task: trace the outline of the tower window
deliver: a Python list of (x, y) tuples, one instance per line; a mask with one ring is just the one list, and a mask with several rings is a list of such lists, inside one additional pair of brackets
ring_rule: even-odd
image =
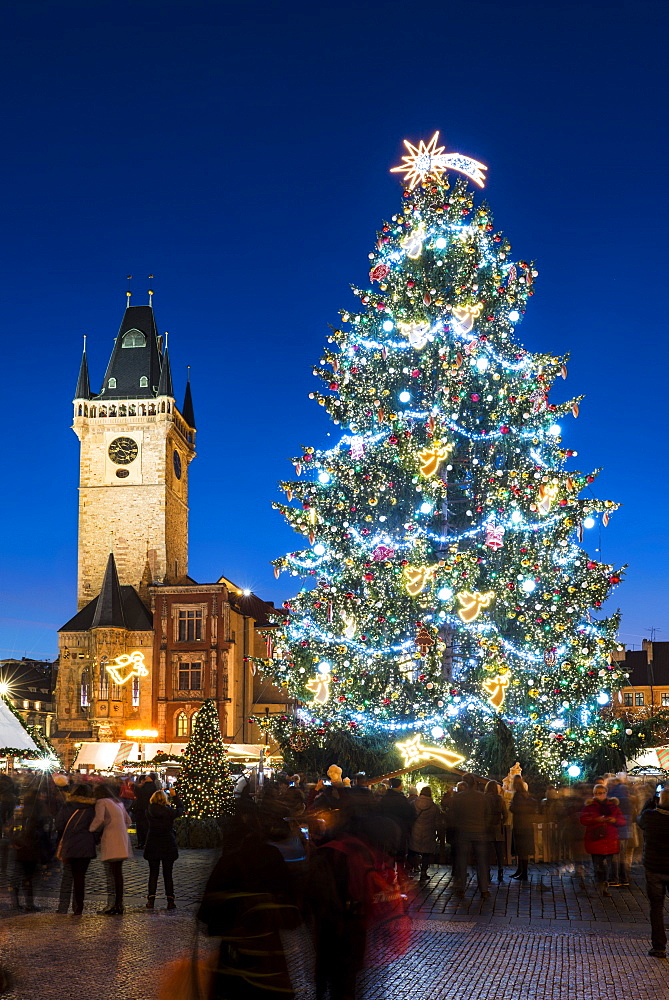
[(133, 329), (125, 333), (122, 340), (122, 348), (146, 347), (146, 336), (138, 330)]
[(100, 663), (99, 688), (99, 699), (105, 701), (109, 698), (109, 678), (110, 676), (106, 668), (106, 660)]
[(140, 387), (145, 388), (143, 387), (148, 387), (148, 379), (146, 376), (142, 376), (140, 379), (139, 383)]
[(180, 608), (178, 612), (178, 642), (198, 641), (202, 640), (203, 610), (198, 608), (194, 609)]
[(202, 679), (202, 662), (180, 662), (178, 669), (178, 689), (181, 691), (200, 691)]
[(112, 378), (114, 377), (108, 379), (108, 388), (116, 388), (117, 386), (117, 382), (116, 378)]
[(188, 718), (184, 712), (180, 712), (176, 717), (175, 724), (175, 732), (177, 737), (188, 737)]
[(136, 675), (132, 682), (132, 707), (138, 707), (140, 703), (140, 686), (139, 679)]
[(81, 675), (80, 696), (80, 704), (83, 709), (89, 705), (89, 684), (88, 671), (84, 670)]

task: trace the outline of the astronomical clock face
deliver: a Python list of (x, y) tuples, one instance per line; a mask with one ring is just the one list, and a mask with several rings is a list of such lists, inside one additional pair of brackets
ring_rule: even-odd
[(118, 437), (111, 442), (108, 448), (108, 453), (109, 457), (114, 464), (123, 466), (131, 463), (137, 458), (138, 452), (138, 445), (132, 438), (126, 437)]

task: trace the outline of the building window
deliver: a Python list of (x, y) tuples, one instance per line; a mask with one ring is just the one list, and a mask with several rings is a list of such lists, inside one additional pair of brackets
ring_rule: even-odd
[(142, 376), (139, 383), (140, 387), (145, 388), (143, 387), (148, 387), (148, 379), (146, 376)]
[(139, 707), (140, 701), (140, 688), (139, 679), (136, 675), (132, 682), (132, 707)]
[(88, 671), (84, 670), (81, 675), (80, 696), (80, 703), (82, 708), (89, 706), (89, 684)]
[(144, 334), (137, 330), (130, 330), (124, 334), (122, 342), (122, 348), (146, 347), (146, 338)]
[(24, 700), (23, 703), (23, 708), (24, 710), (28, 710), (30, 707), (30, 703), (28, 700)]
[(109, 675), (106, 668), (106, 661), (100, 664), (99, 677), (99, 700), (107, 700), (109, 697)]
[(36, 701), (34, 704), (34, 708), (37, 712), (41, 711), (41, 703), (40, 701)]
[(181, 712), (176, 717), (175, 732), (177, 737), (188, 737), (188, 719), (185, 713)]
[(643, 707), (645, 700), (644, 692), (635, 692), (635, 707)]
[(196, 710), (191, 716), (190, 720), (191, 734), (194, 732), (197, 718), (199, 714), (199, 710)]
[(662, 707), (669, 707), (669, 693), (662, 692), (661, 697), (661, 703)]
[(624, 700), (624, 707), (631, 707), (633, 704), (633, 696), (631, 692), (625, 692), (623, 696)]
[(202, 684), (202, 662), (180, 662), (178, 666), (178, 689), (182, 691), (200, 691)]
[(178, 611), (178, 642), (198, 641), (203, 639), (202, 633), (203, 613), (201, 609), (187, 609), (183, 608)]
[(114, 377), (108, 379), (108, 388), (116, 388), (117, 386), (117, 382), (116, 378), (112, 378)]

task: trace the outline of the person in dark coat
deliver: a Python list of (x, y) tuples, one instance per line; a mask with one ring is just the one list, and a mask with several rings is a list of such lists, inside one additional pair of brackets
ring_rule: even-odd
[(413, 806), (415, 818), (409, 841), (409, 853), (410, 859), (420, 857), (420, 883), (426, 882), (428, 878), (428, 868), (434, 858), (437, 831), (441, 818), (440, 811), (432, 799), (432, 794), (430, 786), (423, 786)]
[(400, 835), (395, 861), (405, 861), (407, 853), (409, 839), (416, 816), (416, 811), (406, 797), (402, 789), (402, 782), (400, 778), (391, 778), (389, 782), (389, 788), (381, 800), (378, 807), (378, 814), (393, 820), (399, 829)]
[(34, 904), (33, 890), (33, 878), (38, 865), (44, 861), (48, 850), (49, 842), (48, 830), (50, 819), (45, 807), (43, 799), (38, 789), (31, 789), (24, 795), (21, 831), (14, 837), (15, 857), (15, 865), (9, 889), (11, 895), (13, 908), (19, 909), (19, 889), (24, 888), (25, 900), (24, 908), (28, 913), (41, 909)]
[(488, 859), (489, 865), (494, 857), (497, 861), (498, 875), (497, 883), (502, 883), (504, 879), (504, 870), (506, 850), (506, 827), (508, 823), (508, 813), (505, 802), (500, 792), (500, 785), (495, 781), (488, 781), (484, 792), (488, 807), (486, 813), (488, 849)]
[(91, 859), (96, 856), (96, 837), (89, 829), (94, 818), (96, 800), (91, 793), (90, 787), (84, 784), (74, 786), (72, 793), (68, 795), (56, 818), (56, 828), (59, 838), (57, 855), (63, 862), (59, 903), (56, 913), (68, 914), (71, 898), (73, 898), (73, 915), (83, 914), (86, 875)]
[(168, 799), (163, 791), (157, 791), (152, 794), (146, 813), (147, 833), (143, 856), (149, 863), (149, 882), (146, 909), (154, 909), (159, 872), (162, 863), (164, 887), (167, 900), (167, 910), (176, 909), (173, 878), (173, 865), (179, 856), (174, 829), (174, 822), (181, 810), (169, 804)]
[(514, 794), (510, 804), (510, 811), (513, 817), (513, 850), (518, 860), (518, 870), (510, 877), (524, 882), (528, 882), (528, 872), (529, 856), (534, 853), (534, 819), (537, 812), (537, 802), (529, 793), (525, 783), (520, 775), (515, 775), (513, 784)]
[(664, 923), (664, 903), (665, 895), (669, 890), (669, 790), (663, 789), (656, 800), (647, 805), (638, 817), (637, 822), (644, 834), (644, 840), (642, 860), (646, 876), (646, 885), (650, 911), (651, 933), (651, 949), (648, 954), (653, 957), (666, 958), (667, 935)]
[(133, 813), (137, 835), (137, 847), (140, 849), (144, 847), (148, 828), (146, 813), (152, 796), (158, 789), (153, 773), (144, 777), (144, 779), (140, 784), (135, 786), (135, 799), (133, 805)]
[(612, 858), (611, 867), (611, 878), (609, 884), (615, 886), (629, 886), (629, 875), (626, 864), (627, 844), (632, 835), (632, 805), (625, 773), (620, 773), (607, 782), (609, 798), (617, 798), (620, 810), (625, 820), (625, 825), (618, 828), (619, 852)]
[(296, 908), (289, 906), (291, 886), (285, 861), (277, 848), (267, 843), (260, 810), (251, 801), (247, 808), (236, 816), (227, 829), (222, 854), (208, 881), (197, 916), (204, 924), (209, 935), (222, 938), (212, 982), (210, 1000), (295, 1000), (280, 934), (287, 912)]
[(483, 793), (477, 790), (473, 776), (467, 774), (458, 784), (450, 806), (448, 822), (454, 831), (455, 856), (454, 873), (455, 893), (460, 896), (464, 895), (470, 852), (474, 854), (477, 869), (478, 887), (483, 899), (489, 896), (487, 845), (487, 811), (488, 801)]
[(587, 800), (580, 817), (581, 824), (586, 827), (585, 842), (585, 851), (591, 855), (595, 880), (598, 890), (605, 896), (609, 896), (608, 887), (608, 867), (613, 857), (619, 850), (618, 829), (625, 826), (625, 819), (620, 809), (616, 798), (608, 798), (606, 784), (596, 784), (593, 789), (593, 799)]

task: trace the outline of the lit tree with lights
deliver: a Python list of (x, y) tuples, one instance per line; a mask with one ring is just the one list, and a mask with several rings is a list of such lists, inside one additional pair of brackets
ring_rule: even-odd
[(281, 484), (289, 503), (277, 505), (293, 529), (308, 538), (308, 546), (274, 561), (275, 569), (306, 579), (305, 587), (286, 606), (290, 616), (271, 651), (271, 671), (303, 705), (298, 715), (306, 737), (344, 729), (361, 734), (383, 732), (412, 751), (428, 743), (481, 767), (480, 749), (489, 734), (507, 726), (520, 758), (554, 777), (619, 737), (619, 725), (601, 710), (624, 679), (613, 659), (619, 617), (596, 617), (621, 572), (590, 558), (580, 546), (584, 530), (607, 521), (616, 504), (594, 499), (587, 488), (595, 476), (568, 469), (573, 452), (562, 445), (562, 421), (578, 414), (579, 399), (553, 403), (549, 391), (558, 376), (567, 377), (566, 358), (526, 352), (515, 339), (514, 329), (523, 316), (538, 273), (529, 262), (509, 260), (510, 244), (494, 230), (488, 205), (476, 204), (463, 176), (450, 183), (448, 168), (483, 186), (486, 167), (466, 156), (444, 153), (436, 134), (428, 144), (409, 145), (401, 167), (405, 184), (400, 211), (382, 226), (370, 258), (369, 289), (354, 289), (361, 310), (344, 312), (314, 373), (325, 381), (325, 391), (312, 394), (340, 429), (339, 441), (327, 451), (306, 447), (293, 460), (298, 480)]
[(184, 755), (184, 762), (179, 781), (179, 793), (184, 803), (186, 817), (198, 820), (217, 819), (234, 811), (233, 784), (229, 771), (226, 748), (221, 736), (218, 713), (214, 700), (206, 699), (197, 715), (192, 735)]

